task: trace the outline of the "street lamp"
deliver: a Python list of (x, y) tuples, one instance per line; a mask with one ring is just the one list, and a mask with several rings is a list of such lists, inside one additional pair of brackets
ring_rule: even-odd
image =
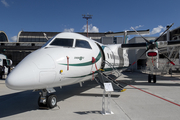
[(83, 15), (83, 18), (87, 20), (87, 38), (88, 36), (88, 19), (92, 19), (92, 16), (94, 15), (88, 15), (90, 14), (84, 15), (83, 13), (82, 17)]

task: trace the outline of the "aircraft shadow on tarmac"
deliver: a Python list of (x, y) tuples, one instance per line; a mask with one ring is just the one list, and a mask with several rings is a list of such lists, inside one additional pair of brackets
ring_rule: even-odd
[[(39, 92), (25, 91), (21, 92), (20, 92), (4, 95), (0, 96), (0, 118), (2, 118), (10, 116), (15, 115), (26, 112), (39, 109), (38, 105), (38, 101), (37, 101), (39, 96)], [(94, 81), (86, 81), (83, 85), (83, 87), (79, 87), (81, 86), (78, 84), (71, 85), (63, 87), (62, 89), (58, 88), (54, 88), (56, 89), (57, 101), (62, 101), (66, 100), (66, 99), (76, 95), (77, 96), (89, 96), (102, 97), (102, 94), (100, 93), (96, 94), (96, 93), (89, 94), (91, 93), (82, 93), (88, 90), (97, 86), (99, 85)], [(112, 97), (118, 97), (121, 95), (112, 95)], [(96, 111), (91, 111), (91, 113), (94, 113)], [(88, 113), (87, 111), (86, 113)]]
[[(130, 80), (123, 80), (117, 81), (121, 84), (132, 85), (140, 85), (155, 86), (180, 86), (180, 79), (177, 77), (165, 76), (157, 75), (157, 82), (155, 83), (151, 82), (153, 83), (148, 83), (148, 74), (144, 73), (136, 72), (123, 72), (123, 76), (124, 75), (128, 76), (123, 78), (127, 79), (125, 78), (132, 79)], [(165, 81), (171, 81), (170, 83)], [(180, 75), (179, 76), (180, 78)]]
[(0, 96), (0, 118), (6, 117), (17, 114), (33, 110), (36, 110), (37, 108), (36, 102), (35, 101), (38, 97), (36, 93), (34, 93), (31, 91), (23, 91), (25, 92), (21, 92), (5, 95)]

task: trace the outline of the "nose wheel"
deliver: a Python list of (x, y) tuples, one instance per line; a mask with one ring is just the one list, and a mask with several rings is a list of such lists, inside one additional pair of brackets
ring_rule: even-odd
[(47, 102), (47, 107), (49, 108), (53, 108), (57, 106), (57, 99), (56, 95), (50, 95), (49, 97), (48, 95)]
[(42, 90), (41, 94), (40, 95), (38, 100), (38, 104), (39, 108), (51, 108), (49, 109), (56, 107), (57, 105), (57, 96), (53, 94), (47, 95), (47, 91), (46, 90)]

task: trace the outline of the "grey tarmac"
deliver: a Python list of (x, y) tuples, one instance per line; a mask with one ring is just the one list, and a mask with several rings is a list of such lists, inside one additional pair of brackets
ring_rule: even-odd
[(0, 80), (0, 119), (3, 120), (80, 120), (78, 119), (87, 120), (150, 120), (176, 120), (180, 119), (180, 75), (173, 75), (172, 77), (169, 75), (162, 76), (158, 75), (157, 78), (157, 83), (147, 83), (148, 75), (143, 73), (137, 72), (123, 72), (122, 76), (116, 80), (126, 88), (126, 92), (111, 92), (111, 109), (114, 114), (110, 115), (102, 115), (102, 101), (103, 89), (94, 81), (88, 81), (84, 83), (82, 87), (78, 84), (62, 87), (62, 89), (58, 88), (55, 88), (58, 101), (56, 107), (52, 109), (42, 109), (38, 108), (37, 100), (39, 96), (39, 92), (25, 91), (17, 91), (8, 89), (5, 84), (5, 80)]

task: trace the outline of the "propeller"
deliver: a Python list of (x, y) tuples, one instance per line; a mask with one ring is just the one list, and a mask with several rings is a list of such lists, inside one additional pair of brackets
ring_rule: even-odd
[[(146, 40), (147, 50), (144, 52), (143, 52), (141, 56), (131, 65), (129, 67), (135, 64), (138, 60), (139, 59), (149, 50), (152, 49), (158, 49), (157, 44), (156, 42), (171, 28), (174, 24), (173, 22), (159, 37), (152, 41), (149, 41), (140, 34), (132, 27), (131, 27), (136, 33), (142, 37), (145, 42)], [(172, 63), (170, 64), (175, 65), (174, 62), (171, 61), (168, 57), (163, 54), (162, 54), (164, 57), (168, 59), (169, 63)]]
[(159, 38), (161, 38), (165, 33), (167, 31), (175, 24), (173, 23), (169, 26), (168, 27), (157, 39), (156, 38), (155, 42), (159, 40)]
[(145, 53), (149, 50), (145, 50), (147, 51), (143, 52), (143, 54), (134, 62), (133, 63), (131, 66), (134, 65)]
[(168, 59), (169, 63), (172, 63), (170, 64), (175, 65), (175, 63), (169, 59), (166, 55), (162, 54), (164, 57)]
[(139, 35), (148, 43), (151, 43), (149, 41), (140, 34), (132, 27), (130, 28), (132, 29)]

